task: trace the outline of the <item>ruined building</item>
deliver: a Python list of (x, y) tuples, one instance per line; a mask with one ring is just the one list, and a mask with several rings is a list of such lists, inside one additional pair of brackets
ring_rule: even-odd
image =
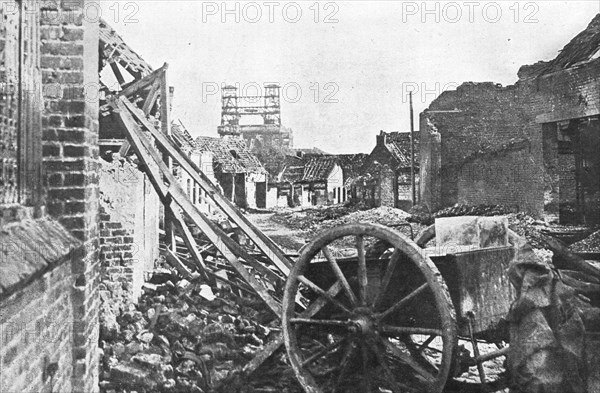
[[(365, 160), (357, 177), (352, 181), (352, 198), (363, 201), (372, 206), (389, 206), (408, 210), (412, 206), (411, 159), (411, 141), (410, 133), (404, 132), (394, 132), (386, 133), (382, 131), (376, 137), (376, 145)], [(415, 132), (415, 161), (415, 176), (416, 190), (418, 190), (419, 154), (418, 144), (419, 138)]]
[(315, 149), (298, 149), (296, 155), (286, 155), (282, 169), (274, 180), (277, 187), (277, 206), (310, 206), (345, 203), (350, 197), (350, 189), (351, 181), (356, 175), (366, 155), (362, 154), (333, 155), (327, 154), (302, 154), (302, 150), (313, 151)]
[(281, 115), (280, 86), (276, 84), (264, 84), (264, 95), (254, 96), (238, 95), (238, 87), (229, 85), (222, 88), (222, 101), (221, 124), (218, 128), (219, 136), (235, 136), (242, 137), (252, 151), (270, 147), (285, 149), (292, 147), (293, 138), (291, 130), (281, 125)]
[(99, 25), (84, 17), (84, 1), (42, 2), (24, 1), (4, 2), (0, 10), (0, 129), (2, 145), (2, 171), (0, 177), (1, 212), (0, 295), (0, 391), (5, 392), (94, 392), (98, 390), (99, 353), (98, 348), (98, 315), (100, 300), (98, 289), (100, 269), (99, 251), (98, 194), (98, 101), (93, 90), (85, 86), (98, 86)]
[(465, 83), (456, 90), (443, 92), (421, 115), (420, 123), (421, 185), (421, 202), (433, 210), (458, 203), (477, 204), (502, 204), (526, 211), (536, 216), (563, 222), (596, 223), (600, 221), (600, 100), (600, 14), (595, 16), (587, 28), (570, 41), (555, 59), (520, 68), (518, 81), (513, 85), (504, 87), (493, 83)]
[[(197, 165), (210, 180), (213, 184), (218, 185), (218, 182), (214, 175), (214, 154), (210, 151), (200, 151), (197, 149), (196, 142), (180, 121), (178, 124), (174, 122), (171, 127), (173, 140), (180, 149), (191, 158), (193, 162)], [(188, 172), (182, 170), (177, 166), (175, 166), (175, 173), (181, 185), (186, 191), (189, 198), (203, 213), (210, 213), (214, 210), (209, 202), (209, 197), (205, 191), (192, 179)]]
[[(159, 80), (164, 78), (166, 70), (162, 68), (156, 71), (125, 43), (118, 33), (101, 19), (99, 23), (100, 80), (101, 92), (98, 140), (100, 156), (99, 185), (100, 196), (99, 203), (100, 281), (99, 292), (101, 299), (100, 321), (102, 326), (109, 328), (101, 331), (102, 338), (116, 333), (117, 326), (116, 317), (123, 312), (127, 311), (130, 304), (139, 298), (146, 275), (152, 270), (159, 253), (158, 244), (159, 236), (160, 202), (146, 174), (139, 170), (122, 128), (114, 119), (107, 107), (106, 96), (129, 90), (142, 80), (157, 75)], [(147, 110), (159, 117), (156, 111)], [(154, 90), (158, 90), (158, 81)]]
[(230, 137), (218, 138), (200, 136), (195, 141), (194, 150), (200, 153), (211, 153), (213, 160), (213, 168), (214, 176), (224, 195), (239, 207), (244, 208), (265, 208), (267, 195), (267, 172), (257, 158), (249, 151), (244, 140)]

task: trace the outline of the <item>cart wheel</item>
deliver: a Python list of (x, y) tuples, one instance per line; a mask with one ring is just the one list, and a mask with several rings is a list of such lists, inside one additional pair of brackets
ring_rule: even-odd
[[(457, 340), (455, 312), (447, 289), (439, 272), (429, 258), (423, 255), (419, 247), (399, 232), (381, 225), (369, 224), (348, 224), (322, 232), (302, 251), (287, 280), (284, 293), (282, 322), (284, 338), (289, 360), (302, 387), (307, 393), (352, 392), (442, 392), (448, 376)], [(300, 299), (311, 301), (303, 311), (297, 304)], [(374, 244), (378, 244), (376, 253), (366, 253)]]

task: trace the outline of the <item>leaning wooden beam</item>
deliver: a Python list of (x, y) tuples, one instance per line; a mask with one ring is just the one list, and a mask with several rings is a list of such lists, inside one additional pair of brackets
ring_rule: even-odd
[[(161, 252), (165, 257), (168, 263), (172, 266), (186, 279), (191, 281), (196, 277), (185, 265), (172, 251), (168, 249), (162, 250)], [(195, 274), (198, 275), (198, 273)]]
[(600, 278), (600, 269), (593, 265), (569, 250), (566, 245), (559, 240), (547, 235), (539, 234), (544, 244), (559, 258), (555, 258), (555, 266), (559, 268), (577, 270), (597, 278)]
[(157, 79), (152, 86), (145, 101), (144, 102), (142, 110), (147, 115), (149, 115), (157, 100), (160, 94), (161, 80)]
[(119, 68), (118, 69), (118, 64), (114, 62), (110, 62), (110, 65), (113, 72), (119, 84), (119, 86), (122, 86), (125, 82), (125, 80)]
[(168, 64), (165, 63), (165, 65), (148, 75), (128, 85), (123, 90), (118, 93), (119, 96), (124, 96), (128, 97), (133, 94), (152, 85), (159, 76), (168, 68)]
[(233, 204), (223, 196), (195, 163), (166, 137), (155, 129), (138, 108), (126, 99), (121, 98), (124, 105), (130, 110), (133, 115), (152, 135), (161, 147), (169, 153), (169, 154), (192, 178), (213, 200), (220, 209), (241, 229), (276, 266), (287, 277), (289, 273), (292, 264), (280, 248), (276, 245), (265, 235), (256, 228), (247, 218), (243, 216)]
[[(248, 271), (240, 261), (225, 244), (219, 235), (208, 222), (210, 222), (189, 200), (175, 178), (168, 169), (158, 153), (145, 137), (140, 127), (135, 121), (128, 110), (120, 100), (112, 98), (110, 102), (114, 112), (128, 133), (134, 150), (143, 164), (156, 191), (163, 202), (169, 203), (171, 197), (189, 216), (192, 220), (204, 233), (241, 277), (251, 286), (256, 293), (277, 316), (281, 316), (281, 306), (269, 293)], [(170, 186), (168, 186), (162, 181), (163, 176)]]
[(206, 265), (204, 263), (203, 259), (198, 250), (198, 247), (188, 227), (184, 223), (180, 213), (170, 205), (164, 207), (170, 211), (173, 224), (182, 237), (184, 242), (194, 261), (200, 270), (200, 271), (207, 280), (212, 281), (206, 273), (207, 269)]
[[(278, 335), (275, 339), (268, 344), (247, 364), (246, 364), (242, 370), (244, 374), (248, 375), (255, 371), (259, 366), (282, 346), (285, 340), (282, 335)], [(325, 306), (329, 302), (325, 296), (320, 296), (316, 301), (310, 304), (308, 308), (298, 315), (300, 317), (305, 318), (309, 318), (313, 316)], [(342, 284), (338, 281), (326, 292), (329, 296), (334, 297), (342, 291)]]
[(122, 157), (126, 157), (129, 151), (130, 147), (130, 145), (128, 141), (126, 140), (124, 140), (119, 150), (119, 155)]

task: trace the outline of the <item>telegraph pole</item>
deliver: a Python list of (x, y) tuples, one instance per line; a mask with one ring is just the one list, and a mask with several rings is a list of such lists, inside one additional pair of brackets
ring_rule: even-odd
[(410, 91), (409, 94), (410, 118), (410, 142), (411, 164), (411, 181), (412, 197), (412, 201), (413, 207), (416, 203), (416, 192), (415, 171), (415, 167), (414, 156), (415, 158), (414, 150), (415, 146), (414, 139), (414, 129), (413, 108), (412, 95), (412, 91)]

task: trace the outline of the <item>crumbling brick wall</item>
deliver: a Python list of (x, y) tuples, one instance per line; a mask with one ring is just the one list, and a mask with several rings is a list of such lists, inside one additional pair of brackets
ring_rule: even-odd
[(458, 178), (458, 193), (457, 197), (458, 203), (471, 205), (486, 204), (500, 204), (508, 206), (515, 206), (515, 201), (519, 201), (519, 209), (532, 210), (536, 208), (535, 204), (529, 205), (529, 199), (531, 188), (528, 181), (531, 173), (527, 166), (513, 165), (513, 163), (522, 163), (530, 160), (531, 154), (528, 146), (522, 146), (517, 149), (501, 151), (496, 154), (484, 154), (464, 163), (460, 170)]
[[(421, 192), (421, 200), (435, 210), (465, 200), (476, 202), (479, 195), (484, 203), (503, 203), (515, 206), (538, 217), (544, 216), (545, 208), (552, 211), (548, 197), (557, 186), (557, 178), (548, 171), (547, 166), (552, 153), (543, 151), (556, 145), (544, 143), (544, 124), (566, 119), (583, 117), (600, 113), (600, 58), (583, 65), (541, 76), (522, 79), (514, 85), (504, 87), (491, 83), (465, 83), (455, 90), (442, 93), (421, 116), (421, 178), (424, 182)], [(527, 141), (530, 147), (527, 154), (509, 154), (495, 160), (484, 168), (471, 163), (464, 170), (465, 160), (479, 152), (511, 144), (516, 141)], [(509, 179), (505, 187), (494, 190), (499, 178)], [(483, 198), (482, 186), (490, 192)], [(484, 160), (480, 159), (478, 163), (482, 165)], [(485, 171), (485, 177), (479, 171)]]
[(138, 300), (146, 274), (151, 271), (158, 256), (159, 199), (145, 174), (138, 170), (134, 164), (116, 155), (111, 162), (101, 161), (100, 180), (100, 248), (101, 274), (100, 295), (102, 299), (102, 308), (100, 317), (104, 335), (115, 334), (116, 318), (122, 311), (128, 311), (129, 304)]

